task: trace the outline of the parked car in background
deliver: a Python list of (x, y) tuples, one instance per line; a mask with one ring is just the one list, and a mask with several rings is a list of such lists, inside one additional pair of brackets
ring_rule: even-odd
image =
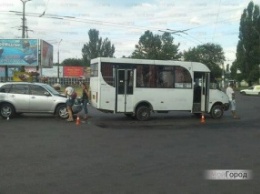
[(246, 89), (240, 90), (240, 93), (246, 95), (260, 95), (260, 85), (254, 85), (256, 86), (252, 86)]
[(17, 114), (26, 113), (48, 113), (52, 114), (57, 115), (61, 118), (67, 118), (68, 114), (66, 108), (66, 97), (58, 92), (54, 88), (47, 84), (40, 83), (16, 82), (6, 82), (4, 83), (0, 83), (0, 116), (4, 118), (13, 117)]

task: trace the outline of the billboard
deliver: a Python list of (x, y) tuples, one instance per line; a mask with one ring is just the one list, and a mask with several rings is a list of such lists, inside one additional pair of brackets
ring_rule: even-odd
[(52, 68), (53, 66), (53, 46), (45, 41), (43, 40), (41, 40), (41, 64), (42, 68)]
[(42, 76), (49, 77), (58, 77), (58, 69), (59, 69), (59, 77), (62, 77), (63, 75), (63, 67), (60, 67), (58, 68), (58, 66), (54, 66), (51, 68), (43, 68), (42, 71)]
[(84, 67), (80, 66), (64, 66), (63, 69), (63, 76), (66, 77), (79, 77), (79, 78), (84, 76)]
[(0, 66), (38, 66), (38, 40), (36, 39), (0, 39)]

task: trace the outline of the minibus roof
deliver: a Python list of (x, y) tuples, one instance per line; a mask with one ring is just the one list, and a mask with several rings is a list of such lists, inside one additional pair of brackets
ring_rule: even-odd
[(209, 68), (204, 64), (198, 62), (182, 61), (164, 60), (156, 60), (142, 59), (124, 58), (114, 58), (100, 57), (91, 60), (91, 64), (99, 62), (115, 63), (126, 64), (134, 64), (153, 65), (171, 65), (182, 66), (186, 68), (195, 72), (210, 72)]

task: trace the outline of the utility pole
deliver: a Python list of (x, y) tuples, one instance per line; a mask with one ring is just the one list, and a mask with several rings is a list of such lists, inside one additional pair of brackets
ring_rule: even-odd
[(224, 91), (225, 85), (225, 74), (224, 63), (222, 63), (222, 69), (221, 67), (222, 71), (222, 88)]
[(62, 40), (63, 39), (61, 39), (58, 44), (57, 58), (58, 62), (57, 77), (58, 75), (57, 83), (60, 83), (60, 70), (59, 57), (59, 50), (60, 44)]
[[(25, 23), (26, 20), (25, 15), (25, 5), (28, 1), (32, 1), (30, 0), (20, 0), (23, 4), (23, 11), (22, 26), (22, 38), (27, 38), (25, 36), (25, 32), (27, 28), (26, 24), (25, 26), (26, 21)], [(25, 71), (25, 67), (23, 66), (21, 66), (21, 71), (24, 72)]]
[(260, 64), (258, 65), (259, 71), (259, 85), (260, 83)]
[(22, 38), (25, 38), (25, 32), (27, 28), (27, 26), (25, 24), (26, 19), (25, 16), (25, 5), (28, 1), (32, 1), (30, 0), (20, 0), (23, 4), (23, 11), (22, 26)]

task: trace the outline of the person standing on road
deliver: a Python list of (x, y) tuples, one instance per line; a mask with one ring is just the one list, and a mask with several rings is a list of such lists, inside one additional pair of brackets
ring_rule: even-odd
[(88, 96), (88, 92), (87, 85), (85, 83), (81, 83), (82, 90), (82, 94), (83, 108), (84, 114), (83, 119), (86, 120), (88, 119), (88, 107), (87, 107), (89, 100)]
[(67, 109), (69, 116), (67, 120), (68, 122), (72, 122), (74, 120), (73, 118), (72, 107), (75, 101), (76, 95), (76, 93), (73, 87), (69, 86), (65, 88), (65, 94), (67, 97), (66, 106), (67, 104)]
[(229, 99), (229, 101), (231, 109), (232, 115), (234, 119), (239, 119), (241, 118), (237, 115), (236, 110), (236, 104), (235, 97), (234, 88), (234, 84), (232, 83), (230, 83), (228, 87), (226, 89), (226, 93)]

